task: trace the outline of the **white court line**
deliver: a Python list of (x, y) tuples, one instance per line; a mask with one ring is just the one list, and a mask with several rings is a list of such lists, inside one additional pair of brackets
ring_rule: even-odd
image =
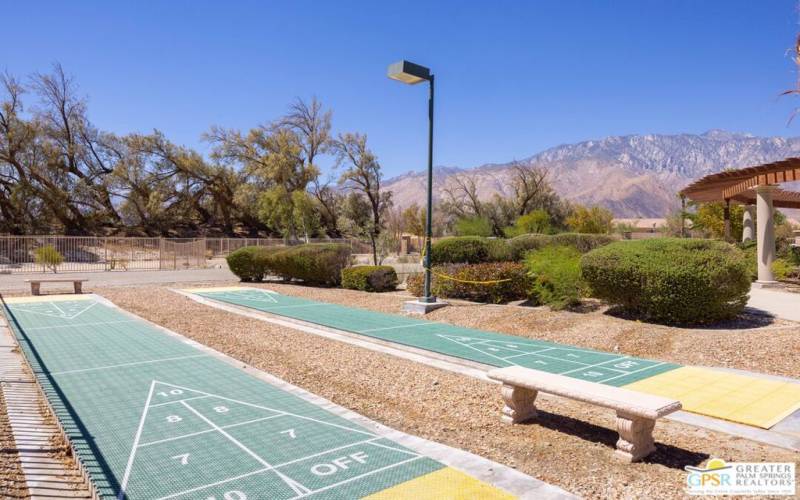
[[(82, 310), (80, 312), (69, 318), (71, 320), (76, 318), (85, 312), (93, 307), (99, 303), (95, 301), (89, 305), (89, 306)], [(55, 304), (55, 303), (56, 302), (52, 303)]]
[[(532, 355), (557, 361), (567, 362), (569, 363), (583, 365), (582, 367), (576, 368), (560, 374), (569, 373), (576, 371), (583, 370), (594, 367), (628, 358), (627, 356), (619, 357), (608, 360), (598, 363), (592, 364), (574, 360), (561, 358), (553, 356), (549, 356), (544, 354), (532, 353)], [(624, 371), (619, 369), (611, 368), (606, 368), (616, 372), (624, 373)]]
[(292, 413), (286, 411), (255, 404), (222, 396), (204, 392), (199, 390), (158, 381), (156, 381), (157, 383), (177, 388), (211, 396), (228, 401), (229, 401), (252, 407), (284, 414), (305, 420), (313, 421), (325, 425), (335, 427), (354, 432), (371, 436), (376, 436), (376, 434), (366, 431), (352, 428), (342, 425)]
[(137, 429), (129, 457), (117, 497), (117, 500), (123, 500), (125, 493), (125, 489), (130, 476), (134, 459), (140, 438), (143, 430), (144, 424), (152, 397), (155, 384), (155, 379), (151, 383), (145, 403), (144, 409)]
[(311, 304), (299, 304), (279, 306), (272, 307), (268, 307), (267, 312), (278, 309), (298, 308), (305, 307), (312, 307), (329, 306), (335, 304), (321, 304), (313, 303)]
[(198, 354), (194, 355), (191, 355), (160, 359), (128, 363), (113, 365), (109, 365), (98, 367), (82, 369), (70, 370), (50, 373), (50, 375), (60, 375), (85, 372), (108, 369), (122, 367), (156, 363), (168, 361), (202, 357), (207, 357), (207, 354)]
[(347, 448), (364, 444), (375, 444), (371, 442), (380, 439), (386, 439), (380, 436), (376, 437), (346, 445), (341, 446), (299, 458), (290, 461), (275, 465), (274, 468), (278, 468), (283, 467), (312, 458), (329, 453), (341, 450)]
[(512, 358), (519, 357), (532, 354), (536, 354), (538, 353), (556, 349), (551, 347), (552, 348), (548, 348), (537, 351), (525, 353), (517, 354), (509, 356), (502, 358), (507, 360)]
[(659, 363), (649, 366), (636, 370), (618, 375), (599, 381), (597, 382), (605, 382), (619, 378), (628, 375), (648, 370), (652, 368), (666, 364), (666, 362), (659, 362)]
[(76, 327), (93, 326), (101, 326), (113, 324), (122, 323), (137, 322), (138, 320), (129, 319), (131, 320), (105, 321), (107, 322), (91, 322), (75, 324), (59, 325), (51, 326), (29, 327), (25, 328), (26, 331), (31, 330), (51, 329), (56, 328)]
[(427, 322), (425, 323), (420, 323), (408, 325), (404, 325), (389, 327), (376, 328), (364, 330), (355, 331), (355, 333), (364, 333), (380, 331), (396, 329), (409, 328), (413, 327), (430, 325), (437, 323)]
[(392, 468), (417, 460), (425, 457), (420, 455), (400, 462), (377, 469), (346, 480), (341, 481), (296, 497), (293, 497), (293, 500), (306, 497), (342, 485), (365, 477)]
[(207, 395), (202, 395), (200, 396), (196, 396), (188, 398), (174, 400), (150, 405), (151, 407), (155, 407), (169, 405), (179, 403), (182, 401), (187, 400), (201, 399), (211, 397)]
[[(540, 346), (541, 344), (534, 340), (523, 339), (517, 340), (482, 339), (472, 343), (473, 344), (485, 344), (491, 342), (503, 344), (515, 344), (519, 346)], [(578, 348), (565, 345), (556, 344), (555, 346), (547, 348), (549, 350), (553, 349), (588, 353), (593, 354), (600, 354), (613, 355), (610, 353), (589, 349)], [(472, 340), (477, 340), (473, 337), (469, 337), (465, 335), (436, 334), (439, 336), (444, 336), (449, 335), (453, 337), (458, 337), (469, 338)], [(520, 352), (524, 352), (517, 348), (503, 347), (504, 349), (511, 350), (516, 350)], [(548, 344), (552, 344), (551, 342), (547, 342)]]
[[(182, 439), (217, 431), (214, 429), (209, 429), (200, 431), (154, 441), (151, 441), (138, 445), (138, 447), (143, 447)], [(269, 416), (228, 425), (222, 426), (219, 428), (226, 429), (233, 428), (280, 417), (285, 415), (280, 414)], [(187, 401), (189, 399), (172, 402), (175, 403), (179, 403), (183, 401)], [(155, 407), (159, 405), (151, 405)]]
[[(218, 426), (184, 401), (180, 401), (183, 405), (201, 419), (220, 433), (230, 441), (260, 463), (265, 467), (275, 469), (272, 465), (253, 451)], [(311, 490), (280, 472), (275, 470), (276, 473), (296, 494), (301, 495), (309, 493)]]
[(409, 450), (404, 450), (397, 448), (396, 448), (383, 444), (371, 442), (370, 445), (376, 446), (402, 453), (417, 456), (423, 456), (418, 453), (413, 452)]
[(445, 336), (439, 335), (440, 337), (462, 346), (467, 347), (476, 351), (480, 353), (497, 359), (502, 361), (506, 360), (498, 356), (496, 356), (492, 354), (486, 353), (468, 344), (466, 344), (456, 341)]
[(272, 468), (264, 468), (258, 470), (209, 484), (197, 487), (183, 491), (159, 498), (158, 500), (165, 500), (211, 487), (216, 486), (240, 479), (251, 476), (266, 472), (272, 471)]
[(631, 358), (627, 356), (623, 356), (613, 360), (608, 360), (600, 363), (590, 364), (583, 367), (578, 368), (559, 373), (560, 375), (564, 375), (579, 371), (586, 370), (593, 368), (605, 368), (612, 371), (619, 372), (623, 375), (627, 374), (628, 372), (619, 369), (609, 368), (602, 365), (609, 363), (618, 362), (627, 359)]

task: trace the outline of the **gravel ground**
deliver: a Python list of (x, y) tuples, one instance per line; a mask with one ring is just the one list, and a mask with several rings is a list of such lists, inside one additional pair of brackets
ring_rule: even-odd
[[(204, 306), (159, 286), (93, 289), (126, 309), (259, 368), (393, 428), (476, 453), (588, 498), (683, 498), (684, 465), (697, 465), (714, 456), (730, 461), (797, 461), (798, 454), (674, 422), (660, 421), (656, 427), (657, 451), (643, 463), (624, 465), (611, 459), (616, 437), (613, 412), (557, 398), (543, 397), (536, 424), (513, 426), (500, 424), (501, 399), (496, 386), (460, 375)], [(799, 360), (784, 355), (797, 347), (800, 328), (776, 323), (771, 329), (699, 331), (650, 326), (597, 313), (558, 313), (536, 309), (458, 304), (433, 313), (432, 319), (591, 347), (690, 363), (750, 368), (796, 376)], [(267, 286), (283, 293), (395, 313), (405, 298), (402, 294), (377, 294), (272, 284)], [(736, 354), (757, 341), (759, 353)], [(720, 334), (730, 338), (730, 342), (719, 342)]]

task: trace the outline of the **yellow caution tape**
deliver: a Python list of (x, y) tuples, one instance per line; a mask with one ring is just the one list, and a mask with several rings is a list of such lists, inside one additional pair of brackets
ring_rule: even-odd
[(424, 260), (428, 240), (427, 238), (422, 248), (421, 255), (421, 264), (425, 270), (427, 270), (438, 277), (452, 281), (469, 284), (490, 285), (512, 281), (512, 279), (490, 280), (483, 281), (467, 280), (461, 279), (435, 271), (431, 268), (425, 267)]

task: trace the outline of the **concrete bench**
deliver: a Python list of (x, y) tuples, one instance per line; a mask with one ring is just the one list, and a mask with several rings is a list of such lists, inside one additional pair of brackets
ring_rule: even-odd
[(502, 394), (505, 404), (501, 421), (513, 424), (532, 419), (536, 416), (535, 400), (539, 391), (616, 410), (616, 422), (619, 435), (615, 456), (627, 462), (638, 461), (655, 450), (652, 432), (657, 419), (681, 409), (682, 405), (679, 401), (569, 377), (516, 366), (488, 371), (488, 377), (503, 383)]
[(82, 283), (89, 280), (87, 279), (27, 279), (26, 282), (30, 283), (31, 287), (31, 295), (40, 295), (40, 291), (41, 283), (65, 283), (72, 282), (73, 284), (75, 294), (82, 294)]

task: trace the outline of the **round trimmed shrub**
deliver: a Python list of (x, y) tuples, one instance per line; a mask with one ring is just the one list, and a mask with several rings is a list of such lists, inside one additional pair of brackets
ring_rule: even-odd
[(373, 292), (393, 291), (399, 283), (395, 269), (390, 266), (374, 266), (364, 265), (348, 267), (342, 270), (342, 275), (341, 284), (343, 288)]
[(617, 242), (594, 250), (581, 257), (581, 274), (591, 288), (593, 295), (644, 319), (673, 324), (703, 324), (732, 318), (741, 313), (747, 302), (750, 283), (748, 265), (744, 254), (732, 245), (720, 241), (661, 238), (657, 239)]
[(465, 263), (472, 264), (486, 262), (489, 256), (489, 245), (487, 239), (479, 236), (465, 236), (461, 237), (450, 237), (434, 242), (431, 247), (431, 264), (435, 265), (453, 263)]
[(261, 281), (267, 272), (267, 265), (268, 255), (275, 252), (274, 248), (270, 249), (257, 246), (248, 246), (236, 250), (230, 253), (226, 258), (229, 269), (242, 281), (246, 282)]
[(486, 238), (478, 236), (461, 236), (447, 238), (434, 242), (431, 249), (431, 259), (432, 265), (449, 264), (472, 264), (488, 262), (504, 262), (512, 260), (511, 253), (506, 240), (497, 238)]

